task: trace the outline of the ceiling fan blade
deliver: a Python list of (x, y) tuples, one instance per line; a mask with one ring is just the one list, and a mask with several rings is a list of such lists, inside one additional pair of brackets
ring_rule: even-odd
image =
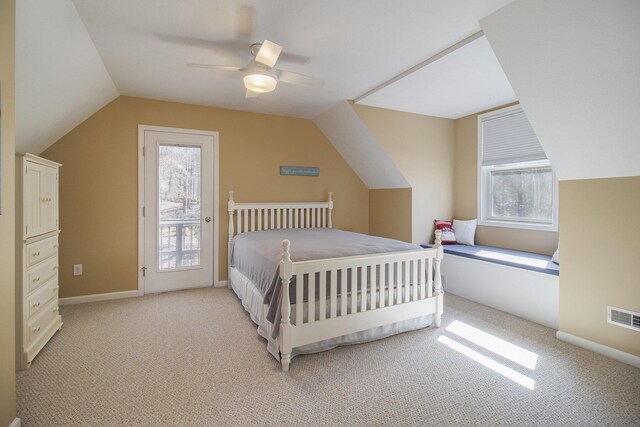
[(154, 33), (154, 36), (159, 40), (163, 42), (181, 46), (194, 47), (212, 50), (218, 54), (222, 54), (226, 55), (235, 54), (237, 50), (245, 48), (245, 43), (235, 45), (228, 40), (224, 41), (216, 41), (193, 37), (158, 33)]
[(286, 52), (282, 52), (280, 56), (279, 55), (279, 60), (282, 61), (294, 63), (303, 64), (307, 63), (310, 59), (309, 57)]
[(279, 45), (268, 40), (264, 40), (260, 49), (256, 55), (255, 61), (264, 64), (270, 68), (274, 67), (275, 64), (282, 50), (282, 46)]
[(244, 71), (245, 69), (244, 67), (232, 66), (213, 65), (211, 64), (200, 64), (188, 63), (187, 66), (194, 68), (201, 68), (214, 70), (231, 71)]
[(239, 61), (245, 62), (249, 60), (252, 56), (247, 48), (249, 41), (239, 40), (217, 40), (217, 41), (192, 37), (154, 33), (154, 37), (163, 42), (179, 46), (183, 46), (211, 50), (216, 56), (220, 56), (228, 58), (234, 58)]
[(204, 39), (192, 37), (177, 35), (158, 33), (152, 34), (159, 40), (165, 42), (179, 45), (196, 47), (205, 48), (209, 49), (213, 47), (211, 41)]
[(278, 73), (279, 81), (287, 83), (308, 86), (315, 86), (319, 87), (325, 84), (323, 80), (301, 74), (289, 71), (283, 70), (279, 70)]
[(258, 93), (253, 91), (247, 88), (245, 97), (248, 98), (257, 98), (259, 94)]
[(253, 6), (249, 5), (239, 5), (236, 11), (236, 41), (239, 41), (243, 43), (245, 47), (251, 44), (250, 40), (253, 33), (254, 23), (254, 10)]

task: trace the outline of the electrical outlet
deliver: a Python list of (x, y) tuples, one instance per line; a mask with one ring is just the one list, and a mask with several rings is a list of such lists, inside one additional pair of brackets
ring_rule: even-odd
[(83, 274), (83, 265), (81, 264), (74, 264), (73, 267), (73, 275), (75, 276), (79, 276)]

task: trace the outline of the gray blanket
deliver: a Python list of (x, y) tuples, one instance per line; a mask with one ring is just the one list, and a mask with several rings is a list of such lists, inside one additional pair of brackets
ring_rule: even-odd
[[(279, 263), (282, 257), (282, 240), (287, 239), (291, 242), (290, 250), (292, 262), (378, 253), (420, 249), (420, 246), (396, 240), (325, 228), (308, 228), (306, 229), (286, 229), (250, 232), (237, 235), (232, 241), (231, 258), (231, 265), (252, 281), (263, 297), (263, 302), (269, 306), (267, 319), (275, 325), (273, 337), (277, 336), (280, 317), (280, 306), (281, 284), (279, 278)], [(295, 301), (295, 295), (290, 293), (291, 302)]]

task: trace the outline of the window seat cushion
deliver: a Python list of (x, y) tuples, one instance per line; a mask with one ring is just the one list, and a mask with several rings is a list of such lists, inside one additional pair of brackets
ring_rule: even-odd
[[(559, 265), (552, 262), (551, 256), (503, 248), (477, 245), (473, 246), (455, 244), (453, 245), (443, 245), (445, 254), (450, 254), (484, 261), (503, 265), (515, 267), (552, 275), (559, 276)], [(432, 245), (420, 245), (426, 248), (432, 247)]]

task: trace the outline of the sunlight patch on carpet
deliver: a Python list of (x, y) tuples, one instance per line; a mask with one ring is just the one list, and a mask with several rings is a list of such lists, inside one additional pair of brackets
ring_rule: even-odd
[(448, 331), (496, 354), (520, 365), (531, 370), (535, 370), (538, 358), (537, 354), (490, 334), (458, 320), (454, 320), (446, 329)]
[(535, 386), (535, 381), (532, 379), (496, 361), (488, 357), (483, 355), (472, 349), (464, 345), (445, 336), (440, 336), (437, 340), (441, 343), (458, 352), (501, 375), (530, 390), (533, 390)]

